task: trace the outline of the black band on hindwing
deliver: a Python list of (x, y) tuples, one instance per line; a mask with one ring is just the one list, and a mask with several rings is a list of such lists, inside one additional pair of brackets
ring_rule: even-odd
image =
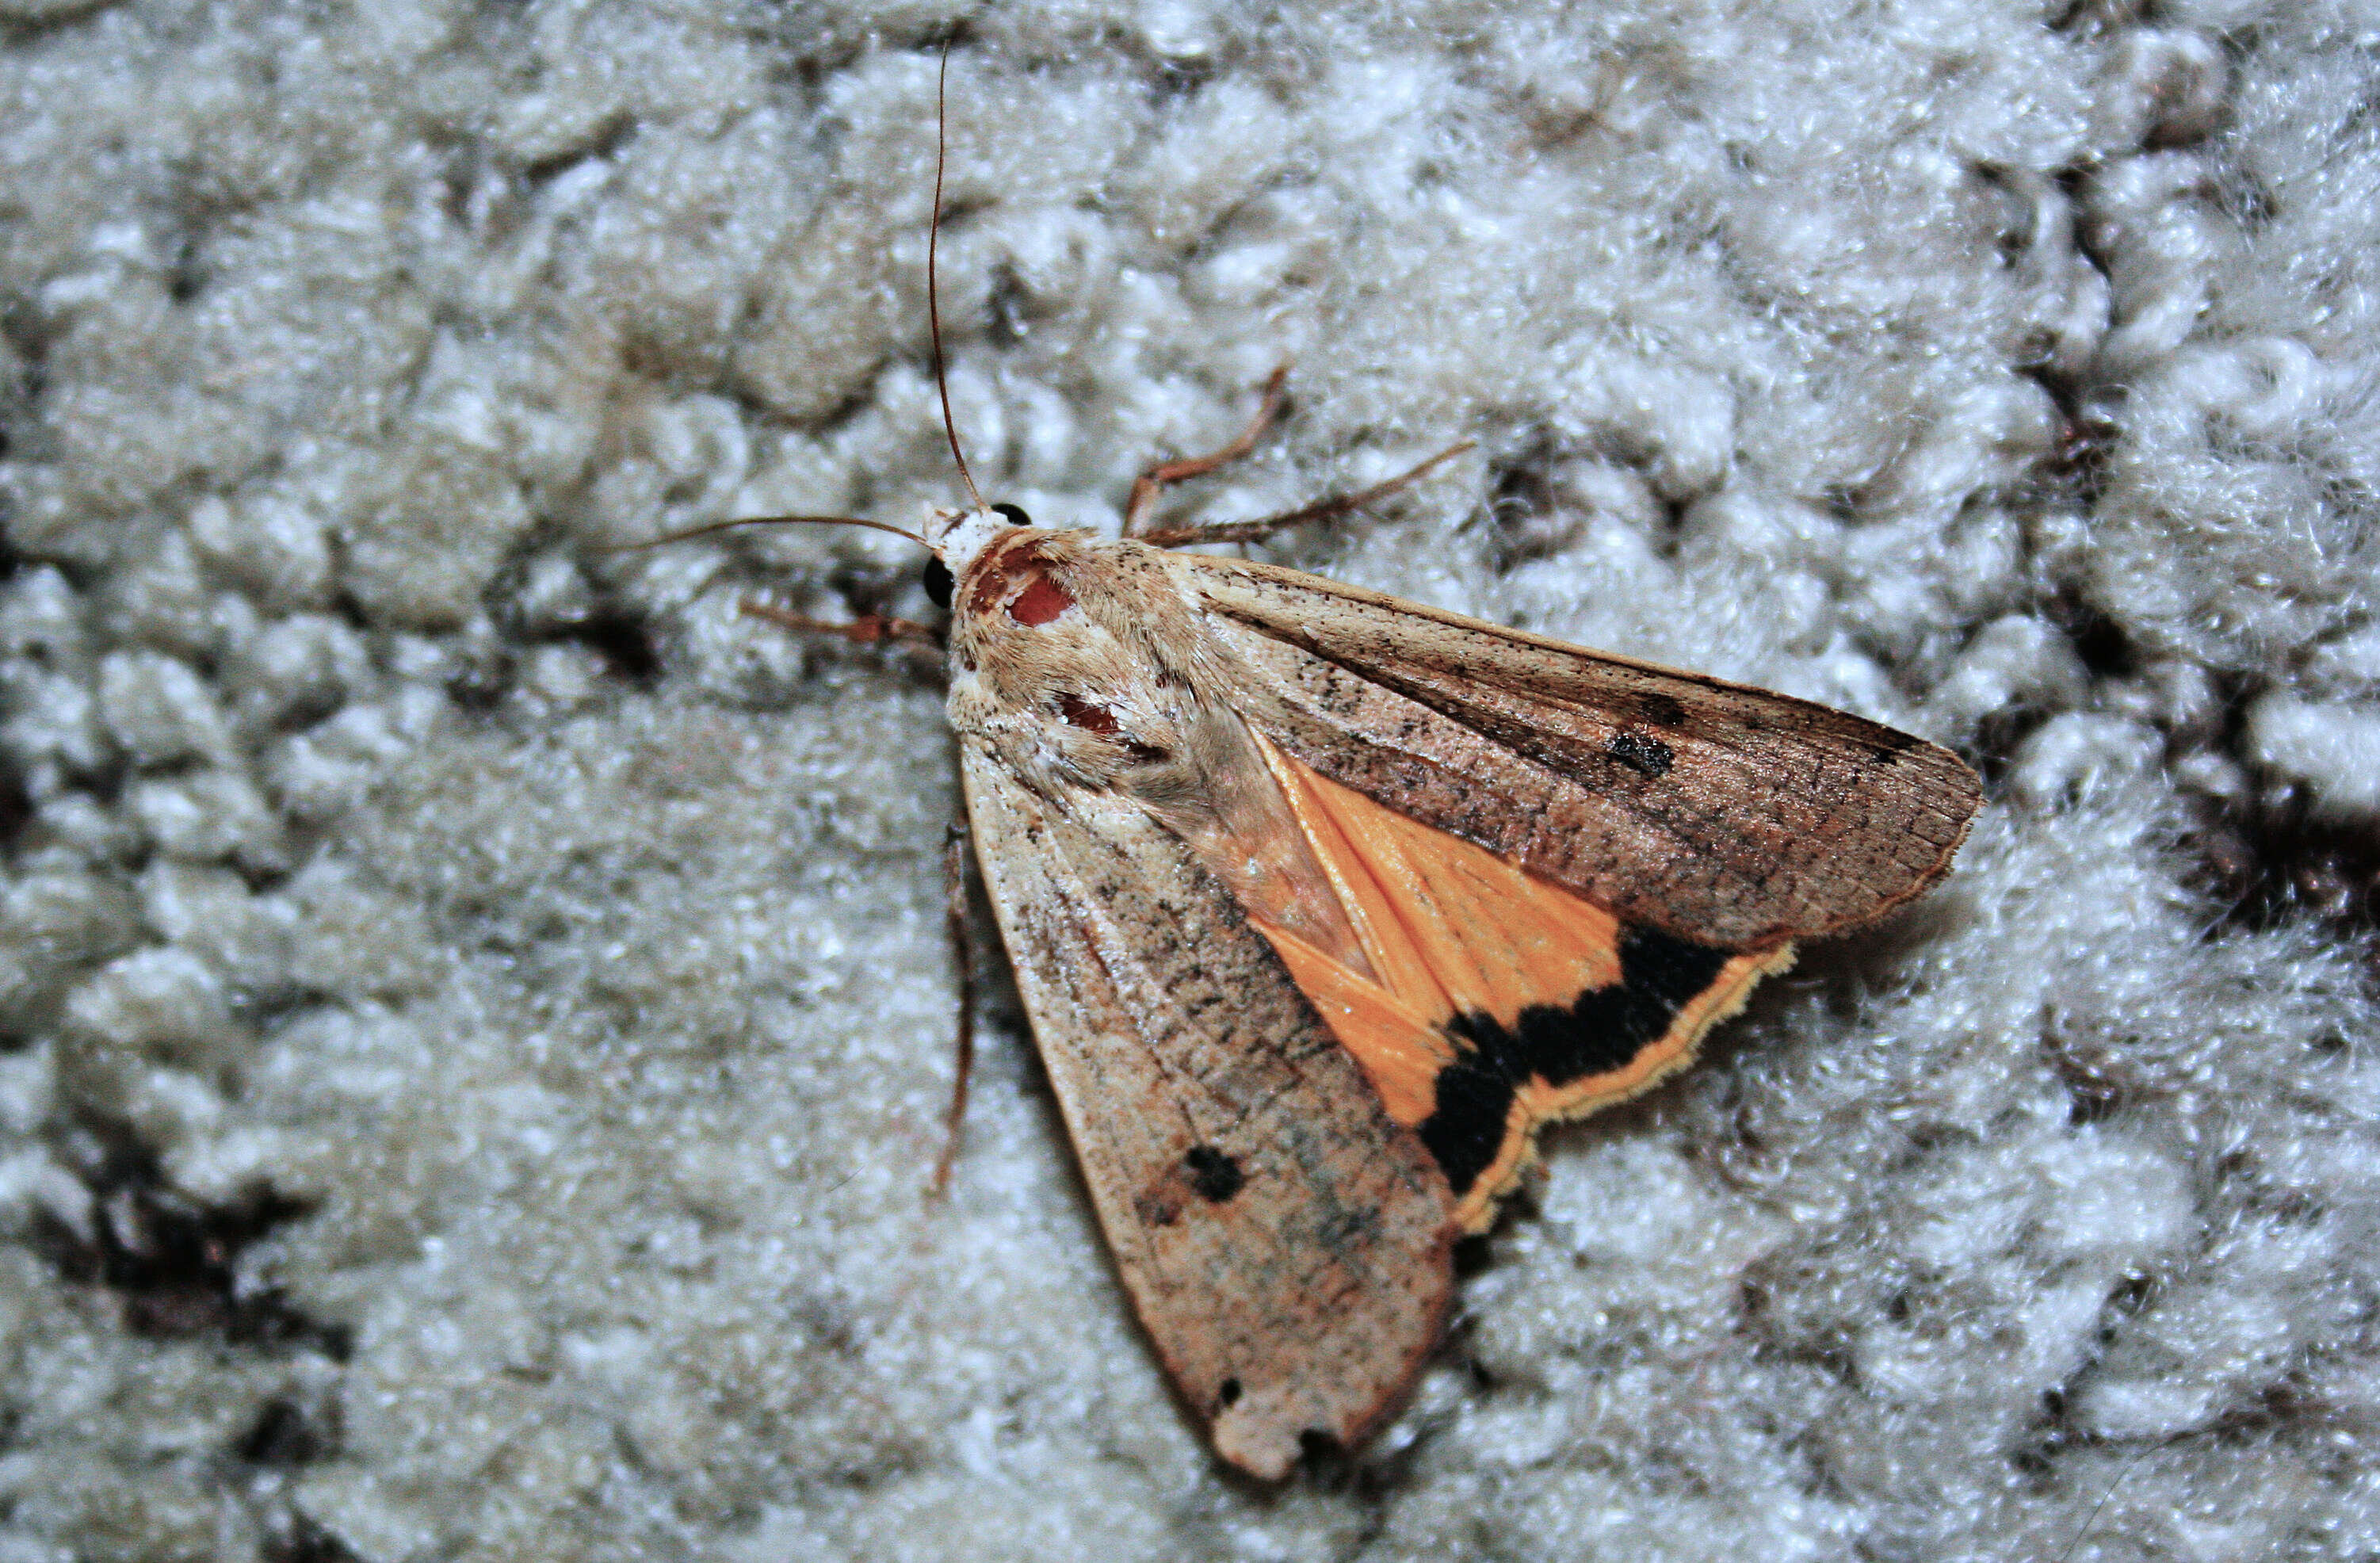
[(1511, 1108), (1518, 1087), (1533, 1077), (1555, 1086), (1621, 1069), (1667, 1034), (1678, 1012), (1713, 983), (1731, 954), (1642, 927), (1629, 927), (1619, 939), (1620, 980), (1583, 993), (1571, 1006), (1536, 1005), (1523, 1009), (1512, 1030), (1480, 1012), (1457, 1014), (1443, 1028), (1457, 1042), (1459, 1058), (1438, 1074), (1433, 1112), (1416, 1130), (1460, 1198), (1495, 1161), (1505, 1142)]

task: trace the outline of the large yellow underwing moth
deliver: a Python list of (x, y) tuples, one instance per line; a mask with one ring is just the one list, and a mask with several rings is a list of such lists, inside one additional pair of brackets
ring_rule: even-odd
[(1572, 647), (1278, 567), (1035, 527), (1003, 508), (937, 513), (923, 534), (949, 602), (949, 705), (978, 862), (1043, 1058), (1118, 1267), (1167, 1369), (1226, 1459), (1264, 1478), (1284, 1474), (1308, 1434), (1357, 1441), (1396, 1403), (1438, 1338), (1450, 1303), (1454, 1238), (1484, 1228), (1530, 1156), (1536, 1128), (1637, 1094), (1688, 1062), (1703, 1035), (1791, 959), (1794, 941), (1868, 924), (1941, 878), (1980, 800), (1974, 774), (1946, 750), (1858, 717), (1782, 696)]
[[(1158, 546), (1253, 536), (1269, 523), (1119, 539), (1035, 527), (1019, 509), (983, 504), (950, 432), (971, 505), (934, 512), (922, 531), (928, 593), (947, 611), (948, 702), (976, 854), (1040, 1051), (1119, 1272), (1167, 1372), (1224, 1459), (1264, 1479), (1282, 1477), (1310, 1435), (1354, 1445), (1398, 1405), (1444, 1327), (1456, 1238), (1484, 1229), (1528, 1160), (1538, 1127), (1636, 1095), (1689, 1062), (1703, 1035), (1791, 961), (1795, 941), (1870, 924), (1944, 875), (1981, 797), (1974, 774), (1947, 750), (1866, 720), (1791, 697), (1555, 642), (1291, 570)], [(1154, 469), (1133, 497), (1130, 534), (1160, 483), (1206, 469), (1220, 455)]]

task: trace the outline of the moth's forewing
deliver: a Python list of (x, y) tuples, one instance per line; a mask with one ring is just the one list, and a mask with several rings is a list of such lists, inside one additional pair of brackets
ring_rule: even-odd
[(1360, 1072), (1217, 880), (1137, 805), (1111, 794), (1035, 794), (983, 749), (969, 745), (963, 757), (966, 799), (980, 863), (1048, 1073), (1121, 1276), (1172, 1378), (1226, 1458), (1266, 1479), (1285, 1474), (1309, 1431), (1354, 1444), (1391, 1409), (1440, 1333), (1451, 1297), (1452, 1195), (1414, 1133), (1390, 1119)]
[(1255, 676), (1243, 707), (1254, 725), (1314, 769), (1411, 818), (1488, 847), (1629, 922), (1730, 951), (1768, 947), (1865, 924), (1925, 890), (1944, 874), (1981, 799), (1974, 773), (1948, 751), (1885, 726), (1806, 701), (1560, 644), (1282, 568), (1180, 553), (1172, 556), (1216, 635)]

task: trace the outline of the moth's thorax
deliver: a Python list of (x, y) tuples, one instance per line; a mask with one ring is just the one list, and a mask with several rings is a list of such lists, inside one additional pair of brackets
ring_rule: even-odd
[(1082, 532), (1010, 527), (987, 540), (954, 583), (950, 636), (952, 719), (963, 735), (989, 739), (1031, 773), (1053, 767), (1077, 784), (1110, 785), (1125, 770), (1150, 766), (1180, 752), (1201, 699), (1200, 636), (1160, 552), (1135, 543), (1102, 541)]
[(953, 589), (949, 714), (961, 741), (978, 745), (1038, 794), (1051, 799), (1087, 793), (1132, 800), (1173, 833), (1251, 914), (1287, 929), (1354, 969), (1366, 969), (1351, 925), (1333, 899), (1325, 870), (1304, 845), (1286, 798), (1241, 708), (1260, 687), (1222, 647), (1167, 552), (1132, 540), (1104, 541), (1083, 532), (1014, 528), (990, 539)]

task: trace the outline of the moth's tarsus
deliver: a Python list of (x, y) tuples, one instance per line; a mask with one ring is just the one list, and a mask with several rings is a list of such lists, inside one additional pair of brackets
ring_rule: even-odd
[(1276, 368), (1264, 384), (1260, 406), (1244, 431), (1226, 446), (1203, 456), (1164, 462), (1149, 466), (1135, 479), (1126, 508), (1122, 532), (1124, 537), (1141, 536), (1162, 487), (1207, 474), (1247, 454), (1281, 408), (1288, 367), (1285, 363)]
[(1288, 512), (1252, 520), (1151, 530), (1134, 534), (1151, 545), (1169, 549), (1193, 545), (1261, 541), (1287, 527), (1333, 520), (1354, 513), (1412, 484), (1440, 465), (1474, 448), (1475, 441), (1462, 441), (1398, 476), (1357, 491), (1331, 496)]

